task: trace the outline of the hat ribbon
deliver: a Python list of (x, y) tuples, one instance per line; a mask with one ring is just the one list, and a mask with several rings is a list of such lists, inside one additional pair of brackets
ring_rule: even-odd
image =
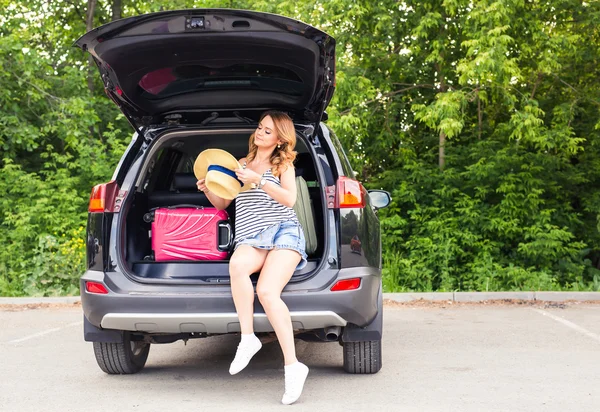
[(238, 179), (236, 173), (229, 169), (218, 165), (210, 165), (207, 170), (212, 172), (212, 170), (221, 172), (231, 177), (232, 177), (239, 182), (241, 187), (243, 187), (243, 182)]

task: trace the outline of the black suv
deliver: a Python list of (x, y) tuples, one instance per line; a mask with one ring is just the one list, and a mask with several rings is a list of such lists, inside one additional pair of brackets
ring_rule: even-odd
[[(325, 109), (333, 95), (335, 83), (335, 41), (329, 35), (304, 23), (273, 14), (220, 9), (198, 9), (155, 13), (116, 21), (93, 30), (77, 40), (76, 45), (92, 55), (100, 71), (107, 95), (117, 104), (135, 130), (132, 140), (122, 157), (110, 182), (94, 186), (90, 199), (87, 232), (87, 270), (80, 280), (85, 340), (93, 342), (96, 359), (103, 371), (110, 374), (135, 373), (144, 367), (151, 343), (166, 343), (240, 331), (229, 284), (228, 259), (208, 261), (154, 261), (148, 215), (153, 209), (181, 205), (211, 206), (203, 193), (197, 190), (192, 166), (198, 153), (207, 148), (222, 148), (240, 159), (247, 154), (249, 138), (262, 112), (271, 108), (288, 112), (294, 121), (297, 133), (296, 182), (310, 199), (294, 206), (307, 236), (308, 266), (295, 273), (281, 295), (289, 308), (297, 339), (339, 342), (344, 351), (344, 369), (351, 373), (375, 373), (381, 368), (382, 310), (381, 254), (380, 224), (375, 211), (390, 204), (389, 192), (367, 191), (357, 179), (334, 133), (322, 121), (326, 120)], [(257, 298), (255, 302), (255, 332), (265, 334), (273, 331)], [(235, 201), (227, 211), (235, 228)]]

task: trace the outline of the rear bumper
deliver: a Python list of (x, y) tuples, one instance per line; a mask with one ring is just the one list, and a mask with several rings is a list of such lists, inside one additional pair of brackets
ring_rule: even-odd
[[(216, 334), (240, 332), (237, 314), (233, 313), (170, 313), (166, 314), (144, 313), (108, 313), (102, 318), (101, 325), (102, 329), (111, 329), (135, 331), (142, 331), (150, 333), (187, 333), (200, 332)], [(321, 328), (325, 326), (344, 326), (348, 323), (332, 311), (299, 311), (290, 313), (292, 320), (293, 328), (299, 330), (307, 330)], [(254, 315), (254, 328), (256, 332), (268, 332), (273, 330), (265, 314), (259, 313)]]
[[(239, 323), (229, 286), (204, 286), (194, 287), (155, 285), (140, 285), (115, 272), (88, 271), (81, 277), (81, 296), (84, 315), (91, 324), (102, 329), (137, 331), (151, 333), (209, 333), (220, 334), (240, 331)], [(362, 267), (337, 270), (324, 277), (333, 280), (318, 288), (307, 289), (306, 286), (316, 286), (314, 282), (286, 286), (282, 296), (290, 311), (294, 329), (301, 330), (319, 329), (330, 326), (345, 326), (349, 323), (359, 326), (368, 325), (377, 315), (381, 278), (380, 273), (376, 268)], [(256, 296), (254, 323), (256, 332), (269, 332), (273, 330)], [(361, 284), (358, 290), (331, 292), (330, 288), (337, 280), (361, 277)], [(108, 294), (93, 294), (86, 292), (85, 281), (101, 282), (110, 290)]]

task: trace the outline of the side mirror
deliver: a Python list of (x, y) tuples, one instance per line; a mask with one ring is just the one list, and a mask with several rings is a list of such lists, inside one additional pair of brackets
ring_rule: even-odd
[(374, 208), (379, 209), (387, 207), (391, 202), (391, 196), (389, 192), (382, 190), (369, 190), (368, 192), (371, 203)]

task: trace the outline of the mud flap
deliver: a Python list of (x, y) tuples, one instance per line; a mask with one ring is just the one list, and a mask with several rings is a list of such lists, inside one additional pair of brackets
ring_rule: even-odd
[(84, 315), (84, 340), (88, 342), (120, 343), (124, 342), (123, 337), (123, 332), (121, 331), (109, 329), (101, 329), (97, 327), (90, 323)]
[(382, 287), (380, 284), (377, 300), (379, 300), (377, 304), (378, 308), (377, 314), (371, 323), (364, 327), (360, 327), (350, 323), (345, 327), (341, 338), (342, 342), (350, 342), (373, 341), (382, 340), (383, 324), (383, 310)]

